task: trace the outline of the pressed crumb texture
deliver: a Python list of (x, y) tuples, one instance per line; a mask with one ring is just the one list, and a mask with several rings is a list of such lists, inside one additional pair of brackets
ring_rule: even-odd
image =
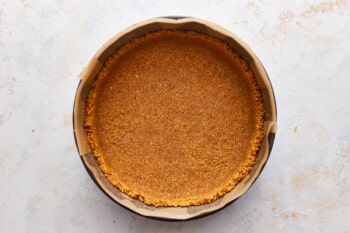
[(184, 206), (199, 205), (212, 202), (233, 189), (248, 173), (254, 164), (263, 136), (263, 105), (261, 95), (253, 74), (245, 62), (222, 41), (196, 32), (186, 31), (160, 31), (144, 35), (126, 44), (107, 60), (93, 84), (87, 99), (85, 126), (91, 148), (103, 172), (112, 184), (131, 197), (138, 199), (148, 205), (161, 206)]

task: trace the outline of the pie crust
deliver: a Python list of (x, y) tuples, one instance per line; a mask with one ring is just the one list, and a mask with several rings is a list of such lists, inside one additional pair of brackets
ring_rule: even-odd
[(160, 206), (184, 206), (199, 205), (212, 202), (232, 190), (249, 172), (254, 164), (263, 136), (263, 118), (264, 114), (262, 98), (258, 85), (246, 62), (242, 59), (224, 42), (212, 37), (192, 31), (177, 31), (165, 30), (147, 34), (128, 42), (105, 62), (92, 86), (87, 99), (85, 123), (89, 143), (101, 169), (111, 183), (128, 195), (149, 205)]

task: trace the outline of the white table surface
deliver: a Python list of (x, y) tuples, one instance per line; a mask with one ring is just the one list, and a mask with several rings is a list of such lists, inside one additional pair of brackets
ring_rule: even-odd
[[(0, 0), (0, 232), (223, 232), (350, 232), (350, 2), (345, 0), (317, 1), (285, 1), (259, 0), (243, 1), (221, 0), (212, 1), (190, 0), (163, 1), (157, 0), (144, 1), (136, 0), (131, 1), (93, 0), (86, 1), (68, 0), (31, 1), (27, 0)], [(278, 110), (278, 130), (272, 154), (263, 172), (251, 189), (241, 198), (223, 210), (205, 218), (184, 222), (165, 222), (144, 218), (124, 209), (107, 198), (94, 184), (83, 167), (76, 149), (72, 129), (72, 111), (74, 96), (79, 79), (78, 75), (101, 45), (118, 32), (134, 23), (153, 17), (168, 15), (193, 16), (208, 20), (227, 28), (249, 44), (262, 61), (274, 87)]]

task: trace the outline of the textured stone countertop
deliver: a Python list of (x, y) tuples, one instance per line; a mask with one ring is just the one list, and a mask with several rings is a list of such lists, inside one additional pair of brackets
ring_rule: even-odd
[[(14, 0), (0, 0), (0, 209), (0, 232), (217, 232), (350, 232), (350, 15), (350, 1), (343, 0), (315, 1), (233, 1), (227, 0), (205, 1), (166, 1), (154, 0), (146, 1), (134, 0), (130, 1), (94, 0), (85, 1), (51, 0), (44, 1)], [(76, 149), (72, 129), (72, 110), (74, 97), (80, 73), (97, 50), (116, 33), (134, 23), (153, 17), (175, 15), (192, 16), (208, 20), (227, 28), (247, 43), (260, 58), (268, 73), (275, 91), (278, 110), (278, 130), (272, 154), (263, 172), (251, 189), (241, 198), (223, 210), (204, 218), (185, 222), (166, 222), (148, 219), (134, 214), (111, 201), (94, 184), (83, 167)]]

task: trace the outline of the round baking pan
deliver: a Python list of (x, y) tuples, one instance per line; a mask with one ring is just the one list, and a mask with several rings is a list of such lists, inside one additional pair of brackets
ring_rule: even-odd
[[(219, 210), (231, 203), (245, 193), (253, 184), (261, 172), (266, 163), (271, 151), (276, 131), (276, 126), (277, 116), (275, 99), (272, 87), (267, 74), (258, 58), (248, 46), (236, 36), (227, 30), (215, 24), (200, 19), (187, 17), (165, 17), (150, 19), (136, 24), (119, 33), (102, 46), (91, 60), (86, 68), (81, 74), (81, 78), (76, 93), (73, 111), (73, 124), (74, 134), (78, 151), (81, 159), (90, 176), (101, 190), (114, 201), (122, 206), (143, 216), (166, 220), (184, 220), (201, 217)], [(162, 30), (180, 30), (193, 31), (208, 35), (226, 42), (239, 56), (245, 60), (252, 71), (262, 94), (264, 109), (264, 137), (254, 165), (249, 173), (242, 181), (237, 184), (233, 190), (211, 203), (197, 206), (181, 207), (161, 207), (149, 206), (138, 200), (134, 199), (123, 193), (116, 187), (110, 183), (101, 170), (88, 143), (87, 136), (84, 126), (85, 110), (86, 99), (92, 84), (100, 70), (106, 60), (125, 44), (130, 41), (147, 33), (155, 32)]]

